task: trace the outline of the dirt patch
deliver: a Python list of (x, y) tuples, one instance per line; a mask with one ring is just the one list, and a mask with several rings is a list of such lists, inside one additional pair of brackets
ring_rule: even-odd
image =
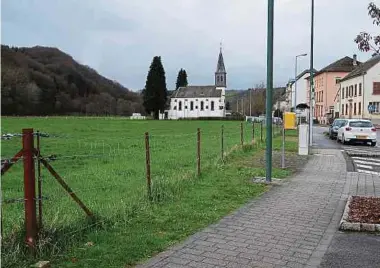
[(349, 207), (350, 207), (348, 218), (349, 221), (352, 222), (365, 223), (380, 224), (380, 197), (365, 197), (353, 196), (352, 201)]
[[(296, 153), (292, 152), (285, 152), (285, 168), (292, 171), (292, 173), (294, 173), (300, 171), (306, 164), (308, 160), (308, 156), (301, 156)], [(265, 167), (266, 162), (265, 157), (265, 151), (262, 151), (257, 153), (253, 156), (253, 160), (251, 165), (249, 166), (258, 167)], [(272, 154), (272, 167), (275, 168), (281, 168), (281, 161), (282, 155), (280, 151), (273, 151)]]

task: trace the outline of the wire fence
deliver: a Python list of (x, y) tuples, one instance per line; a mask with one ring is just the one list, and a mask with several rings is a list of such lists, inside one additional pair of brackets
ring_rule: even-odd
[[(106, 224), (112, 219), (121, 217), (121, 222), (127, 222), (140, 207), (148, 206), (152, 202), (157, 203), (177, 200), (190, 184), (198, 177), (206, 173), (217, 164), (222, 164), (227, 161), (230, 153), (247, 145), (260, 146), (265, 143), (266, 136), (261, 123), (240, 123), (222, 125), (218, 128), (202, 128), (189, 133), (171, 133), (152, 130), (140, 136), (116, 137), (100, 139), (83, 136), (57, 135), (38, 132), (33, 132), (33, 168), (29, 171), (34, 173), (34, 177), (25, 177), (25, 154), (15, 159), (11, 153), (17, 153), (22, 143), (25, 147), (24, 135), (16, 133), (3, 135), (1, 166), (5, 173), (2, 179), (2, 217), (1, 230), (4, 243), (8, 246), (5, 252), (7, 262), (16, 262), (20, 251), (15, 250), (17, 240), (24, 231), (26, 221), (30, 220), (27, 214), (28, 205), (36, 222), (31, 228), (37, 228), (33, 232), (35, 241), (31, 241), (27, 234), (26, 243), (35, 255), (45, 247), (50, 247), (53, 255), (58, 254), (59, 242), (67, 239), (78, 239), (78, 233), (83, 234), (85, 230)], [(35, 195), (31, 203), (26, 196), (27, 181), (32, 179)], [(281, 136), (281, 127), (273, 125), (274, 136)], [(58, 241), (52, 246), (54, 238)]]

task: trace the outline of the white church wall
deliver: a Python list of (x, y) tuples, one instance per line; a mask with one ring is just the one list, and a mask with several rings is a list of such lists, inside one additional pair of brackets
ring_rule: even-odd
[[(182, 98), (172, 98), (171, 100), (169, 113), (168, 115), (169, 119), (189, 118), (206, 117), (225, 117), (225, 105), (224, 98), (186, 98), (188, 99)], [(203, 104), (203, 110), (202, 107), (202, 102)]]

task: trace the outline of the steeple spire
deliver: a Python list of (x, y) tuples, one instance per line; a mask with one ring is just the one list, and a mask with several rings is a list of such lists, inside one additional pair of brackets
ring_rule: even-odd
[(220, 43), (220, 50), (217, 65), (215, 75), (215, 85), (219, 87), (226, 87), (226, 71), (225, 67), (224, 62), (222, 51), (222, 43)]

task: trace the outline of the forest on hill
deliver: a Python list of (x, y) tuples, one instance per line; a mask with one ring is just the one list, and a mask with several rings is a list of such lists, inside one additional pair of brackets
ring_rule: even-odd
[(69, 55), (56, 48), (37, 46), (28, 48), (24, 47), (12, 47), (1, 45), (1, 75), (2, 79), (1, 92), (2, 115), (78, 115), (82, 114), (91, 115), (130, 115), (134, 112), (144, 113), (141, 94), (129, 90), (117, 82), (104, 77), (88, 66), (82, 65), (77, 62)]

